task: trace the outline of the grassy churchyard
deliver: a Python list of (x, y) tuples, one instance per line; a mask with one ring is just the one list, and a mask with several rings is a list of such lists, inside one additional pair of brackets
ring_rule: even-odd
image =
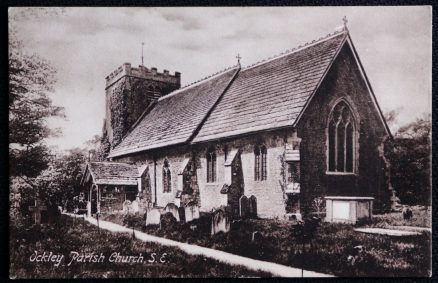
[(133, 239), (130, 235), (117, 233), (113, 233), (102, 230), (98, 231), (97, 227), (79, 219), (74, 220), (70, 217), (62, 215), (57, 223), (31, 227), (10, 225), (10, 278), (14, 279), (71, 278), (133, 278), (178, 277), (267, 277), (271, 275), (263, 272), (250, 271), (240, 266), (232, 266), (199, 256), (188, 255), (176, 248), (166, 247)]
[[(323, 223), (318, 227), (311, 241), (303, 243), (300, 238), (294, 233), (292, 221), (265, 219), (247, 219), (233, 222), (228, 233), (219, 232), (211, 237), (209, 214), (201, 214), (200, 218), (189, 223), (180, 224), (169, 214), (164, 215), (161, 226), (145, 226), (144, 216), (119, 214), (103, 215), (101, 219), (137, 229), (149, 234), (178, 241), (216, 249), (247, 257), (281, 264), (297, 268), (340, 276), (426, 276), (430, 274), (431, 257), (430, 248), (431, 234), (427, 231), (415, 236), (390, 237), (385, 235), (367, 234), (354, 231), (356, 227), (387, 228), (397, 226), (407, 226), (430, 227), (431, 211), (422, 207), (413, 207), (413, 217), (405, 221), (400, 213), (376, 215), (371, 223), (360, 225), (354, 225)], [(167, 247), (134, 239), (127, 233), (112, 233), (98, 228), (80, 218), (75, 219), (64, 214), (51, 223), (39, 226), (33, 225), (11, 225), (10, 242), (10, 278), (139, 278), (162, 277), (270, 277), (269, 273), (249, 270), (241, 266), (233, 266), (200, 256), (189, 255), (174, 247)]]
[(304, 252), (302, 240), (295, 235), (292, 226), (293, 222), (284, 220), (254, 219), (240, 220), (231, 224), (231, 228), (229, 233), (220, 232), (212, 237), (210, 233), (209, 218), (207, 214), (201, 214), (201, 218), (186, 224), (180, 224), (175, 221), (166, 221), (166, 226), (144, 226), (144, 216), (107, 215), (104, 219), (123, 225), (137, 229), (149, 234), (184, 242), (212, 248), (251, 258), (273, 262), (313, 271), (341, 276), (354, 276), (421, 277), (430, 275), (431, 257), (431, 233), (425, 231), (421, 235), (392, 237), (384, 235), (366, 234), (353, 231), (356, 227), (387, 228), (398, 226), (407, 226), (430, 227), (431, 219), (431, 210), (424, 207), (413, 207), (413, 217), (408, 220), (404, 220), (401, 212), (376, 215), (371, 223), (359, 225), (352, 225), (328, 223), (322, 223), (317, 229), (313, 239), (309, 242), (304, 242)]

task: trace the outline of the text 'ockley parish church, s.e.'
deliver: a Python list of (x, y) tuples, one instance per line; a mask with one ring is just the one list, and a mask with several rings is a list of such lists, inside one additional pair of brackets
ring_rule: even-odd
[(316, 198), (326, 197), (327, 218), (349, 219), (351, 213), (384, 208), (391, 194), (386, 162), (384, 155), (384, 145), (391, 136), (346, 27), (339, 31), (265, 61), (243, 68), (240, 64), (180, 89), (180, 73), (158, 72), (156, 68), (134, 68), (127, 62), (106, 77), (106, 116), (104, 124), (102, 144), (106, 155), (106, 162), (88, 162), (82, 181), (90, 213), (122, 210), (125, 202), (135, 203), (135, 210), (145, 212), (154, 207), (166, 207), (170, 202), (181, 208), (189, 204), (198, 206), (200, 211), (208, 212), (221, 207), (226, 209), (232, 217), (239, 217), (242, 196), (256, 198), (257, 217), (266, 218), (296, 216), (310, 212)]

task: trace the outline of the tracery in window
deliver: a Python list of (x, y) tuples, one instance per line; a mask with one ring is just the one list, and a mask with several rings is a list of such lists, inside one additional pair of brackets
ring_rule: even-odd
[(344, 101), (340, 101), (333, 109), (329, 117), (328, 132), (328, 171), (333, 172), (343, 172), (352, 173), (354, 170), (354, 156), (355, 122), (350, 108)]
[(265, 146), (264, 145), (260, 147), (259, 146), (255, 146), (254, 151), (254, 172), (255, 180), (266, 180), (267, 178), (267, 150)]

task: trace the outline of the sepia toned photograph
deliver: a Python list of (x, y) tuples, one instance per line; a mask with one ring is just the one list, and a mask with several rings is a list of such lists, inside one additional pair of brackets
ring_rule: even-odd
[(432, 8), (428, 6), (341, 6), (333, 7), (12, 7), (8, 9), (9, 115), (9, 279), (215, 278), (311, 277), (430, 277), (432, 273), (431, 121), (432, 109)]

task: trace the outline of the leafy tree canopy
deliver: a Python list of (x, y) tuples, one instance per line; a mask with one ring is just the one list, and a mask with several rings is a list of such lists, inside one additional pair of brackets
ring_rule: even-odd
[[(393, 141), (389, 151), (389, 159), (391, 163), (391, 182), (399, 197), (402, 203), (409, 204), (430, 204), (431, 198), (431, 118), (431, 114), (425, 114), (413, 122), (401, 127), (395, 132)], [(394, 122), (398, 113), (394, 112), (388, 115), (390, 122)]]
[(12, 23), (10, 24), (9, 31), (9, 136), (10, 146), (9, 150), (10, 158), (10, 172), (11, 176), (35, 177), (48, 166), (49, 149), (44, 142), (46, 138), (60, 134), (59, 130), (49, 128), (46, 120), (50, 117), (65, 117), (62, 107), (54, 106), (50, 97), (54, 90), (54, 85), (56, 81), (56, 70), (52, 67), (48, 61), (35, 54), (27, 54), (23, 46), (23, 42), (18, 39), (16, 30)]

